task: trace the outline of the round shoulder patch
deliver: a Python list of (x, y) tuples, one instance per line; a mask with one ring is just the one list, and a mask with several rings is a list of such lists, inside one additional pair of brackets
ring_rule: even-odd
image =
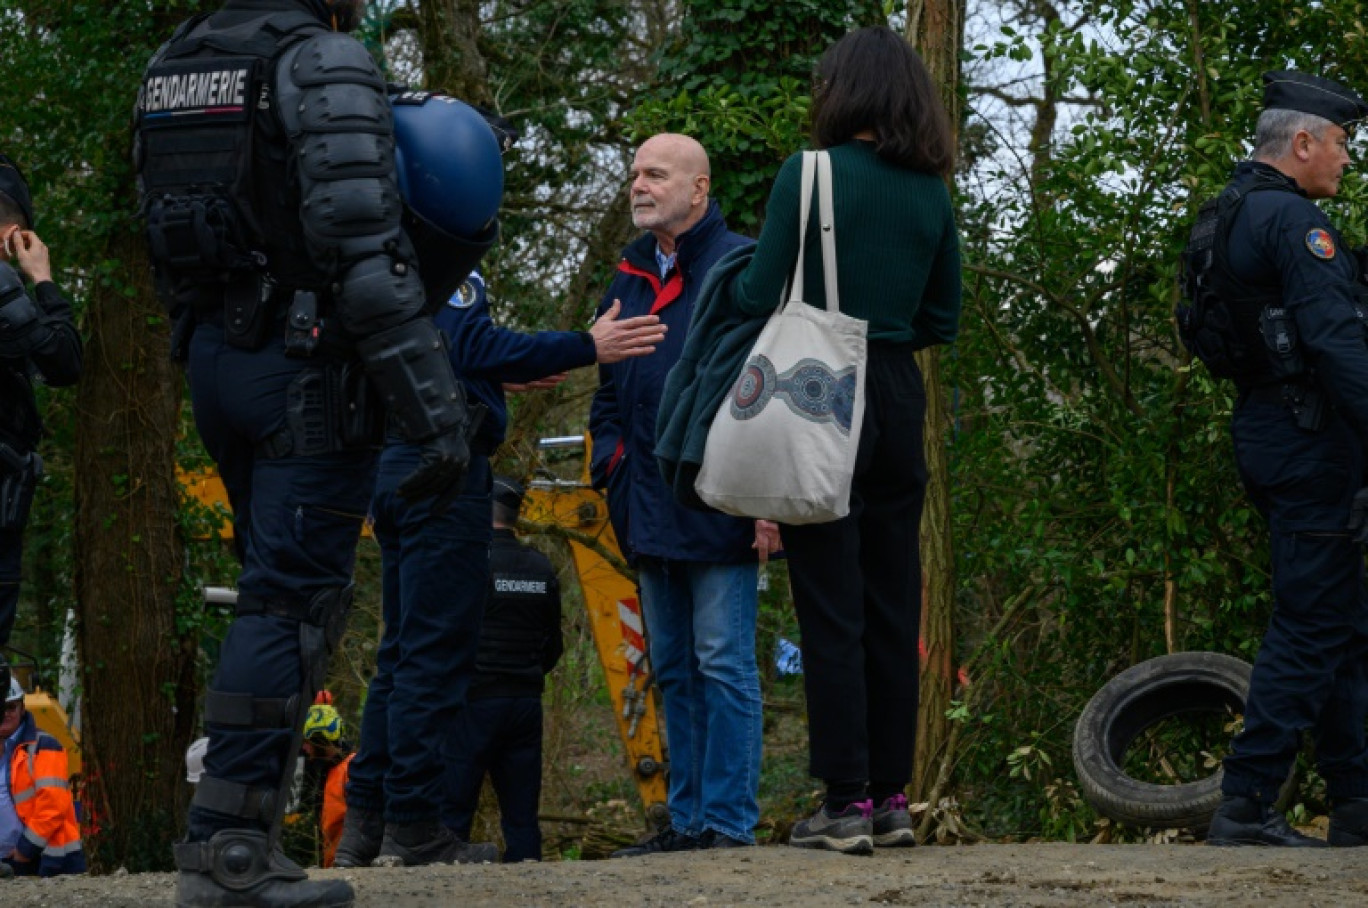
[(1316, 257), (1327, 261), (1334, 258), (1336, 251), (1334, 240), (1330, 232), (1322, 228), (1313, 228), (1306, 234), (1305, 243), (1309, 251)]
[(448, 303), (452, 308), (463, 309), (469, 308), (476, 302), (478, 295), (476, 290), (469, 279), (460, 285), (457, 290), (449, 300)]

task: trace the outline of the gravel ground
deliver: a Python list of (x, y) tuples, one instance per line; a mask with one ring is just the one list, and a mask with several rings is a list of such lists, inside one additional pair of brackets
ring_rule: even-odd
[[(666, 855), (624, 860), (314, 872), (320, 877), (341, 876), (355, 885), (358, 906), (405, 908), (441, 906), (585, 906), (591, 908), (630, 906), (841, 906), (864, 905), (934, 906), (1183, 905), (1238, 906), (1368, 906), (1368, 850), (1217, 849), (1198, 845), (1085, 845), (1033, 844), (883, 849), (870, 859), (779, 846)], [(174, 905), (174, 878), (171, 874), (128, 874), (0, 882), (0, 906), (118, 906), (155, 908)]]

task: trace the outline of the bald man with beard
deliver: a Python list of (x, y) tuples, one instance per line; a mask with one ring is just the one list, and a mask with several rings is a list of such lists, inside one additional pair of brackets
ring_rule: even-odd
[(684, 135), (660, 134), (645, 141), (634, 155), (629, 189), (633, 223), (645, 232), (627, 247), (599, 311), (621, 304), (621, 318), (656, 313), (669, 331), (652, 355), (600, 367), (600, 383), (590, 414), (593, 486), (606, 490), (613, 527), (624, 555), (637, 570), (652, 669), (663, 696), (671, 762), (668, 798), (671, 825), (643, 843), (615, 852), (617, 857), (754, 844), (761, 746), (761, 700), (754, 646), (757, 605), (757, 558), (778, 548), (777, 531), (772, 524), (688, 510), (677, 505), (655, 462), (656, 419), (666, 378), (684, 346), (697, 294), (709, 269), (723, 254), (752, 241), (728, 230), (717, 202), (710, 200), (711, 173), (706, 152), (698, 142)]

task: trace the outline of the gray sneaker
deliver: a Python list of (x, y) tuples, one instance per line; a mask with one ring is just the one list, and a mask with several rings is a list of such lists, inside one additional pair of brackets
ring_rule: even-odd
[(433, 864), (466, 863), (493, 863), (498, 861), (498, 847), (491, 843), (469, 844), (439, 822), (410, 824), (386, 824), (384, 838), (378, 855), (372, 862), (372, 866), (383, 867), (419, 866)]
[(873, 801), (867, 800), (851, 804), (838, 814), (830, 814), (824, 805), (812, 817), (799, 821), (792, 830), (789, 841), (790, 846), (831, 850), (847, 854), (868, 855), (873, 853)]
[(873, 811), (872, 821), (873, 843), (875, 847), (910, 847), (916, 845), (915, 835), (906, 797), (900, 793), (887, 799)]

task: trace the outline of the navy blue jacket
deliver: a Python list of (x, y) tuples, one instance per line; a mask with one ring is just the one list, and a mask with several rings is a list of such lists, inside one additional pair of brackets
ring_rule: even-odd
[(1257, 179), (1276, 179), (1286, 183), (1286, 191), (1250, 192), (1231, 224), (1228, 244), (1230, 267), (1237, 278), (1256, 287), (1280, 288), (1283, 303), (1295, 319), (1299, 345), (1318, 382), (1340, 409), (1348, 413), (1362, 438), (1368, 439), (1368, 353), (1364, 328), (1354, 305), (1362, 293), (1357, 262), (1323, 211), (1302, 192), (1295, 181), (1262, 162), (1245, 162), (1238, 164), (1231, 184), (1251, 183)]
[(600, 367), (600, 386), (591, 405), (590, 426), (592, 441), (591, 477), (595, 488), (607, 488), (610, 515), (620, 547), (630, 563), (640, 556), (695, 562), (736, 563), (753, 560), (754, 521), (686, 509), (677, 504), (657, 465), (654, 451), (657, 416), (668, 373), (681, 356), (697, 296), (710, 267), (728, 251), (753, 242), (729, 230), (715, 200), (703, 218), (676, 240), (676, 265), (662, 281), (655, 259), (656, 241), (651, 233), (644, 234), (626, 248), (616, 276), (604, 296), (599, 311), (605, 311), (615, 298), (622, 300), (621, 318), (655, 313), (668, 328), (664, 341), (653, 354)]

